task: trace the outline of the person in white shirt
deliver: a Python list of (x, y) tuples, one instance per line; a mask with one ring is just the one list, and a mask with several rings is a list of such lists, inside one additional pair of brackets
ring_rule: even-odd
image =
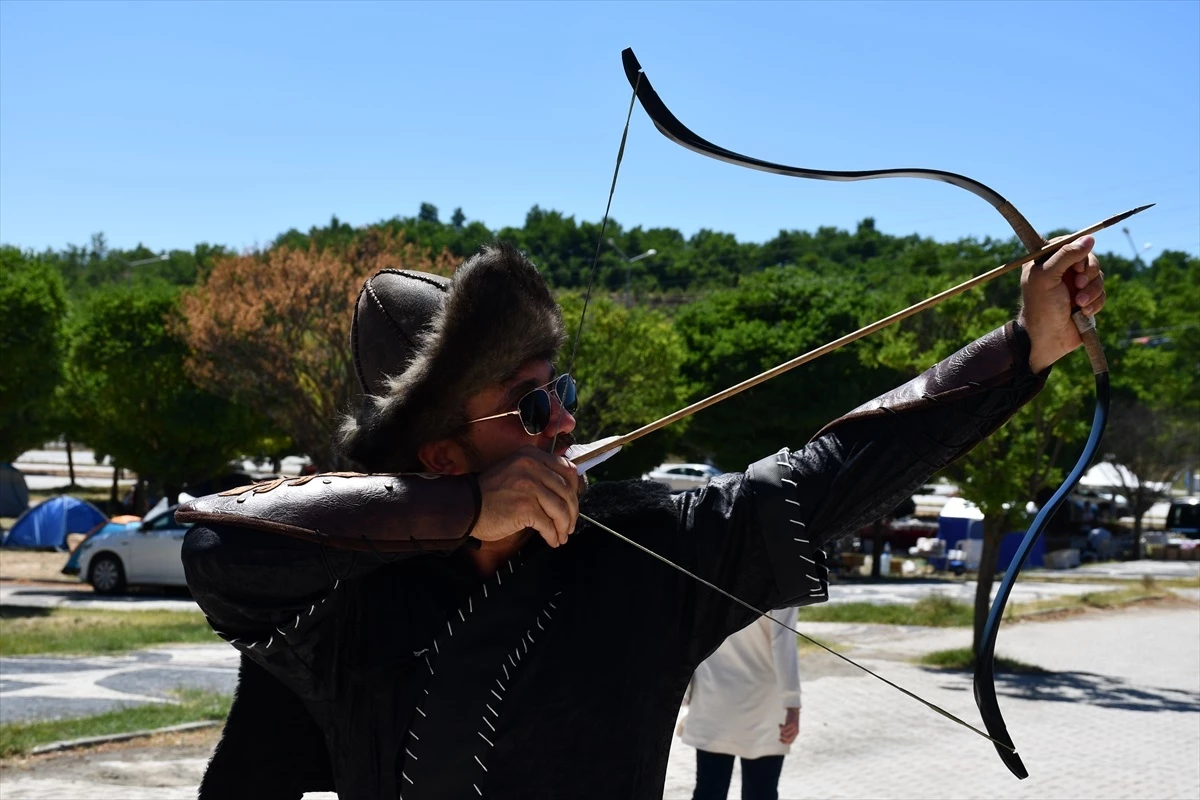
[[(726, 799), (735, 757), (741, 758), (742, 782), (741, 800), (777, 800), (779, 779), (784, 757), (799, 734), (800, 684), (796, 635), (764, 617), (731, 636), (696, 669), (689, 690), (689, 711), (683, 723), (682, 741), (697, 749), (697, 777), (693, 800)], [(794, 628), (798, 619), (795, 607), (770, 612), (770, 616)]]

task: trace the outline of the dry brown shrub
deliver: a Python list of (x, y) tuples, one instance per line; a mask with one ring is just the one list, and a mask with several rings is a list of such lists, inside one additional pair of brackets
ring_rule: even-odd
[(187, 368), (200, 385), (262, 413), (291, 438), (298, 452), (307, 453), (321, 470), (343, 467), (335, 452), (334, 439), (340, 414), (352, 410), (358, 390), (348, 346), (353, 306), (365, 278), (384, 268), (405, 269), (451, 275), (459, 261), (446, 250), (433, 256), (420, 246), (404, 241), (402, 232), (368, 231), (347, 247), (301, 250), (285, 247), (228, 258), (218, 263), (205, 282), (184, 296), (178, 328), (192, 349)]

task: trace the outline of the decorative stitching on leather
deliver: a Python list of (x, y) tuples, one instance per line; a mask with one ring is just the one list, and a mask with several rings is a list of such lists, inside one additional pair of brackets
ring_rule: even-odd
[[(495, 701), (495, 707), (490, 700), (484, 703), (485, 713), (480, 717), (484, 727), (476, 731), (478, 736), (488, 746), (481, 753), (485, 758), (495, 745), (491, 737), (497, 733), (496, 723), (500, 717), (497, 707), (503, 708), (504, 697), (511, 685), (513, 672), (508, 669), (511, 664), (514, 671), (529, 652), (529, 644), (537, 644), (530, 627), (519, 640), (519, 644), (511, 653), (507, 653), (500, 663), (501, 671), (494, 679), (495, 687), (488, 690)], [(539, 631), (546, 631), (540, 619), (544, 616), (548, 622), (553, 620), (549, 608), (558, 609), (551, 598), (546, 605), (534, 618), (534, 622)], [(473, 597), (469, 597), (465, 612), (461, 606), (456, 611), (462, 622), (466, 623), (466, 617), (474, 613)], [(515, 573), (514, 559), (523, 565), (523, 557), (519, 553), (507, 562), (509, 576)], [(478, 752), (472, 757), (485, 775), (489, 770)], [(503, 566), (494, 573), (497, 588), (503, 585)], [(415, 762), (419, 757), (413, 753), (411, 743), (406, 740), (404, 750)], [(427, 666), (432, 677), (434, 670), (428, 658), (427, 649), (417, 654), (424, 655)], [(408, 739), (418, 743), (421, 738), (409, 728)], [(482, 583), (484, 599), (488, 598), (487, 586), (491, 582), (490, 578)], [(447, 618), (447, 637), (454, 636), (451, 621)], [(423, 710), (423, 701), (416, 708), (423, 718), (428, 718), (428, 714)], [(483, 793), (477, 782), (471, 783), (478, 796), (482, 797)], [(435, 653), (440, 653), (437, 638), (433, 642)], [(424, 689), (424, 696), (429, 697), (429, 689)], [(553, 596), (558, 597), (563, 592), (557, 591)], [(406, 774), (409, 784), (415, 785)], [(508, 681), (509, 687), (503, 682)]]
[(289, 643), (300, 631), (302, 623), (306, 633), (317, 609), (324, 605), (332, 594), (340, 586), (340, 580), (334, 582), (333, 588), (318, 602), (311, 604), (307, 612), (301, 610), (292, 621), (285, 621), (282, 626), (276, 626), (265, 642), (261, 638), (248, 642), (243, 642), (240, 638), (232, 637), (228, 634), (215, 628), (211, 619), (206, 619), (217, 635), (230, 645), (243, 650), (252, 650), (257, 653), (265, 653), (273, 649), (278, 638), (279, 644)]
[[(793, 537), (793, 541), (805, 546), (815, 558), (798, 552), (797, 556), (815, 567), (819, 573), (828, 574), (825, 562), (827, 557), (823, 549), (813, 547), (810, 539), (797, 537)], [(809, 597), (828, 599), (828, 581), (813, 575), (810, 571), (806, 571), (806, 578), (817, 584), (817, 588), (809, 590)], [(779, 459), (775, 463), (791, 475), (792, 466), (789, 460), (791, 454), (787, 448), (783, 448), (778, 453)], [(790, 486), (792, 494), (798, 497), (798, 483), (794, 480), (781, 476), (781, 483)], [(795, 506), (797, 515), (803, 507), (798, 499), (784, 497), (785, 504)], [(790, 517), (787, 520), (793, 525), (797, 526), (801, 531), (805, 531), (807, 526), (803, 521)]]

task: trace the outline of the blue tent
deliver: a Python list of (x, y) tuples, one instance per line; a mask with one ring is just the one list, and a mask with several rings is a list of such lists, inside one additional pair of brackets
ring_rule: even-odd
[(108, 518), (88, 502), (69, 496), (64, 495), (50, 498), (23, 514), (16, 522), (3, 541), (5, 547), (43, 548), (66, 549), (66, 538), (69, 533), (86, 533)]

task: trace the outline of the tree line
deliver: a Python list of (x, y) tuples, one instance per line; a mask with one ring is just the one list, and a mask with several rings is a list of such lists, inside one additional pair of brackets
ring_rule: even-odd
[[(510, 239), (530, 254), (557, 293), (574, 338), (601, 226), (534, 206), (522, 226), (492, 230), (457, 210), (443, 223), (435, 206), (423, 204), (417, 214), (358, 228), (334, 218), (325, 226), (286, 231), (268, 246), (247, 253), (207, 244), (163, 253), (109, 248), (100, 234), (87, 245), (34, 253), (0, 246), (0, 309), (5, 365), (0, 371), (0, 462), (56, 437), (87, 445), (165, 492), (203, 483), (237, 456), (309, 455), (320, 469), (346, 468), (330, 444), (340, 416), (352, 408), (357, 390), (347, 348), (351, 310), (363, 279), (384, 267), (451, 273), (462, 259), (493, 238)], [(783, 231), (765, 243), (740, 242), (732, 235), (705, 229), (689, 237), (674, 229), (608, 226), (575, 369), (581, 388), (580, 435), (588, 439), (625, 432), (1014, 257), (1022, 251), (1016, 239), (963, 239), (953, 242), (883, 234), (866, 218), (853, 230)], [(1019, 303), (1019, 281), (1010, 275), (701, 413), (685, 424), (653, 434), (604, 466), (600, 479), (636, 475), (671, 455), (737, 469), (783, 446), (797, 447), (833, 418), (919, 372), (1012, 317)], [(1099, 324), (1112, 367), (1116, 403), (1104, 452), (1148, 480), (1168, 479), (1197, 458), (1200, 412), (1200, 258), (1165, 251), (1149, 265), (1111, 253), (1102, 254), (1110, 298)], [(952, 477), (987, 513), (990, 533), (1016, 526), (1025, 503), (1069, 468), (1086, 434), (1093, 388), (1083, 356), (1057, 364), (1046, 391), (953, 471)]]

